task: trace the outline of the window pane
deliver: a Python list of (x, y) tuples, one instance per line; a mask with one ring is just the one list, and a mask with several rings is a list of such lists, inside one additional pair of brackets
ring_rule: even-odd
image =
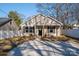
[(28, 27), (26, 27), (26, 32), (28, 32)]
[(53, 32), (54, 33), (55, 32), (55, 28), (50, 26), (48, 26), (48, 31), (49, 33)]
[(31, 28), (30, 31), (31, 32), (33, 32)]
[(25, 28), (28, 29), (28, 27)]
[(28, 29), (25, 31), (28, 32)]
[(53, 32), (53, 29), (50, 29), (50, 32)]
[(32, 33), (34, 32), (34, 27), (29, 27), (29, 32)]

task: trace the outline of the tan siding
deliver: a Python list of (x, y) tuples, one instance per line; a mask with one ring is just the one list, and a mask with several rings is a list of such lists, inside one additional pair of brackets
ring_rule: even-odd
[[(36, 16), (29, 19), (31, 20), (27, 21), (27, 25), (25, 26), (34, 26), (35, 30), (35, 34), (38, 35), (39, 32), (38, 31), (39, 29), (35, 26), (43, 26), (41, 27), (46, 26), (61, 26), (61, 25), (52, 19), (48, 17), (43, 16), (39, 14), (39, 15)], [(62, 28), (59, 27), (55, 28), (55, 33), (48, 33), (48, 29), (44, 28), (45, 29), (42, 28), (43, 33), (42, 31), (42, 33), (43, 35), (47, 34), (51, 35), (58, 36), (61, 34), (61, 29)]]

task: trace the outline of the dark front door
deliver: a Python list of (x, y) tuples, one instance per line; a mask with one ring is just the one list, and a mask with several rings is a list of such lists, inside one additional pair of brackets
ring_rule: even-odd
[(41, 36), (42, 36), (42, 29), (41, 31), (40, 29), (38, 34)]

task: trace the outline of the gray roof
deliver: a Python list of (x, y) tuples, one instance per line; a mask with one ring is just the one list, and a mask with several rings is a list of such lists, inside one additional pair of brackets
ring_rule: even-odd
[(0, 18), (0, 26), (1, 26), (9, 22), (10, 21), (12, 20), (9, 18)]

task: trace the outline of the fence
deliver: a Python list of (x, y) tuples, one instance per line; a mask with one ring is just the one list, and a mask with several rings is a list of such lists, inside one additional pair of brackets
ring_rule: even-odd
[(17, 36), (23, 36), (25, 34), (21, 31), (0, 31), (0, 39), (11, 38)]

